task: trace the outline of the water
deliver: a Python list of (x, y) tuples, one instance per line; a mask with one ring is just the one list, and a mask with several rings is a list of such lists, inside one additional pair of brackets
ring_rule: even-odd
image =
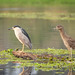
[[(61, 49), (66, 49), (66, 48), (63, 43), (60, 36), (58, 31), (57, 30), (53, 30), (53, 27), (54, 29), (57, 25), (61, 25), (65, 27), (64, 28), (66, 32), (67, 33), (74, 38), (75, 38), (75, 24), (74, 26), (75, 22), (74, 20), (52, 20), (36, 19), (28, 19), (12, 18), (0, 18), (0, 50), (5, 50), (10, 48), (13, 49), (19, 48), (20, 49), (22, 48), (22, 44), (18, 41), (14, 34), (14, 31), (9, 31), (8, 28), (10, 28), (15, 25), (18, 25), (25, 29), (29, 35), (31, 39), (33, 47), (33, 49), (37, 49), (37, 48), (43, 49), (52, 48), (59, 49), (63, 48)], [(6, 65), (0, 65), (0, 75), (20, 75), (18, 74), (22, 72), (22, 68), (12, 68), (12, 66), (16, 66), (20, 64), (15, 64), (10, 62)], [(35, 70), (35, 67), (30, 67), (32, 68), (28, 68), (30, 69), (31, 75), (68, 75), (70, 73), (70, 74), (71, 75), (75, 75), (75, 73), (73, 70), (72, 74), (71, 73), (68, 69), (66, 70), (63, 69), (58, 71), (50, 71), (46, 72), (48, 71)], [(60, 71), (64, 73), (57, 74), (59, 73), (56, 73)], [(15, 10), (11, 9), (10, 12), (14, 11)], [(2, 9), (4, 10), (0, 10), (1, 12), (3, 11), (5, 10), (4, 9)], [(45, 9), (40, 10), (43, 11), (45, 11)], [(34, 9), (32, 9), (36, 11), (35, 12), (38, 10)], [(6, 10), (6, 8), (5, 11), (7, 11), (9, 10), (7, 10)], [(24, 11), (24, 10), (25, 9), (21, 10)], [(50, 12), (49, 8), (48, 9)], [(68, 10), (70, 11), (69, 8)], [(73, 13), (73, 8), (72, 11)], [(27, 49), (29, 48), (24, 48)], [(28, 9), (27, 11), (29, 11)]]
[(20, 49), (22, 48), (22, 44), (19, 42), (15, 36), (14, 31), (10, 30), (12, 31), (9, 31), (8, 28), (10, 28), (15, 25), (18, 25), (25, 29), (29, 35), (31, 39), (33, 47), (33, 49), (41, 48), (45, 49), (44, 48), (48, 49), (46, 48), (56, 48), (60, 49), (61, 48), (65, 49), (65, 47), (62, 41), (58, 31), (53, 29), (54, 28), (58, 25), (60, 25), (64, 26), (64, 28), (67, 34), (68, 34), (74, 38), (75, 37), (74, 33), (75, 25), (74, 27), (75, 21), (69, 21), (65, 20), (67, 21), (63, 20), (65, 21), (57, 20), (49, 20), (35, 19), (18, 19), (4, 18), (0, 18), (0, 50), (3, 50), (11, 48), (11, 49), (20, 48)]
[[(73, 72), (71, 68), (70, 72), (68, 68), (67, 70), (64, 68), (56, 71), (56, 70), (51, 71), (53, 70), (49, 71), (34, 70), (37, 68), (33, 67), (25, 67), (24, 70), (25, 74), (23, 75), (75, 75), (75, 74), (74, 70)], [(9, 62), (7, 65), (4, 65), (0, 66), (1, 71), (0, 69), (0, 75), (18, 75), (22, 72), (23, 68), (14, 68), (11, 66), (18, 66), (20, 64), (13, 64)]]

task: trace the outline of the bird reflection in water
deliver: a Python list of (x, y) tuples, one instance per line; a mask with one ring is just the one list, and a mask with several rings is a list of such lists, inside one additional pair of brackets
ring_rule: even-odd
[[(73, 71), (72, 73), (72, 68), (73, 66), (70, 62), (68, 74), (66, 75), (72, 75)], [(74, 75), (74, 74), (73, 73), (73, 75)]]
[(66, 75), (72, 75), (72, 70), (73, 69), (69, 70), (68, 74)]
[(25, 70), (23, 66), (23, 69), (21, 73), (18, 75), (31, 75), (32, 67), (29, 67), (26, 69)]

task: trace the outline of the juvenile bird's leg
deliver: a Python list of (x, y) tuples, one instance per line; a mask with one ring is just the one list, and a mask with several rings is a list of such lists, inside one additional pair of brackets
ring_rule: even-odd
[(71, 60), (72, 58), (72, 47), (70, 50), (71, 56)]
[(69, 56), (72, 60), (72, 48), (70, 48), (69, 51)]
[(24, 51), (24, 45), (23, 43), (22, 51)]

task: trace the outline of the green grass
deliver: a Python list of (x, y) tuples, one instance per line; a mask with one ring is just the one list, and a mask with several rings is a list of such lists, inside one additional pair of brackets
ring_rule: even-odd
[(55, 20), (75, 20), (75, 13), (57, 13), (43, 12), (35, 12), (37, 13), (33, 12), (29, 12), (29, 13), (27, 12), (23, 13), (25, 12), (20, 13), (14, 12), (16, 13), (11, 13), (7, 12), (9, 13), (0, 13), (0, 17), (3, 18), (3, 17), (6, 18), (23, 18), (36, 19), (42, 19)]
[(65, 6), (70, 5), (75, 5), (75, 0), (9, 0), (11, 1), (7, 0), (0, 0), (0, 7), (19, 7), (32, 6), (49, 6), (53, 5), (51, 6), (62, 5), (67, 5)]

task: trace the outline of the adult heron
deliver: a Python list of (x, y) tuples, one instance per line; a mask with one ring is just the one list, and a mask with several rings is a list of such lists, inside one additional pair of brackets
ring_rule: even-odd
[(8, 29), (8, 30), (12, 30), (10, 29), (14, 30), (15, 35), (19, 41), (23, 44), (22, 51), (24, 51), (24, 45), (31, 49), (32, 49), (31, 39), (30, 38), (28, 34), (24, 29), (17, 25), (16, 26), (12, 26), (14, 27)]

